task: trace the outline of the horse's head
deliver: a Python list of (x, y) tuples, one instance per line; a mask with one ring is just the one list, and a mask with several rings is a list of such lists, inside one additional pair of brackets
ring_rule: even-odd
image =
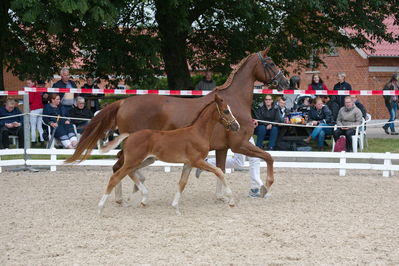
[(257, 55), (262, 65), (262, 71), (258, 71), (257, 76), (258, 80), (263, 82), (270, 87), (275, 88), (279, 90), (288, 89), (289, 87), (289, 82), (288, 80), (277, 66), (269, 56), (267, 56), (267, 53), (269, 49), (264, 50), (266, 51), (258, 52)]
[(220, 121), (228, 132), (230, 130), (234, 131), (238, 131), (240, 129), (240, 125), (234, 116), (230, 108), (218, 94), (215, 94), (215, 101), (217, 108), (220, 120)]

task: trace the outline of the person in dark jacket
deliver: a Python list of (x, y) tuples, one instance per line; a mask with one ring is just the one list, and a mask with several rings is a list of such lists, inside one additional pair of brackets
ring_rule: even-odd
[[(55, 130), (55, 134), (54, 137), (60, 140), (62, 144), (65, 148), (71, 149), (76, 147), (77, 143), (77, 138), (73, 128), (69, 120), (62, 118), (57, 121), (57, 116), (67, 117), (67, 114), (63, 108), (60, 104), (60, 96), (57, 94), (50, 94), (50, 100), (49, 104), (45, 105), (43, 112), (44, 115), (50, 115), (43, 117), (43, 122), (47, 125), (51, 126), (51, 131)], [(49, 131), (48, 134), (52, 134)]]
[[(333, 88), (333, 90), (352, 90), (352, 86), (347, 82), (345, 81), (346, 75), (345, 73), (341, 72), (342, 73), (338, 73), (337, 78), (338, 76), (338, 83), (335, 84)], [(338, 96), (338, 95), (334, 97), (334, 99), (338, 104), (339, 108), (345, 106), (345, 100), (344, 100), (346, 96), (344, 95), (342, 95)]]
[[(53, 84), (52, 88), (77, 88), (77, 87), (74, 81), (70, 79), (70, 75), (69, 70), (68, 68), (62, 68), (60, 72), (61, 78), (62, 79)], [(75, 96), (74, 93), (59, 93), (59, 95), (61, 99), (61, 105), (65, 111), (67, 114), (72, 107), (72, 104), (73, 106)]]
[(308, 86), (308, 90), (328, 90), (325, 84), (318, 74), (313, 74), (312, 79), (311, 85), (310, 83)]
[[(278, 135), (278, 127), (272, 124), (259, 122), (255, 129), (254, 135), (257, 135), (256, 146), (263, 148), (263, 142), (268, 134), (270, 135), (267, 150), (273, 150), (276, 144), (277, 139)], [(273, 99), (271, 95), (266, 95), (262, 104), (256, 111), (255, 109), (255, 115), (256, 119), (273, 122), (279, 122), (279, 115), (278, 110), (274, 107), (273, 103)]]
[(365, 120), (367, 117), (367, 111), (365, 107), (360, 101), (357, 97), (356, 95), (351, 95), (351, 97), (356, 107), (360, 109), (362, 113), (362, 116)]
[[(390, 122), (395, 121), (396, 117), (396, 112), (397, 114), (399, 100), (397, 95), (385, 95), (387, 96), (383, 96), (384, 98), (385, 105), (389, 113), (390, 118), (389, 118), (388, 122)], [(395, 73), (391, 78), (388, 83), (384, 86), (383, 90), (392, 90), (397, 91), (399, 90), (399, 86), (398, 82), (399, 74)], [(399, 133), (395, 131), (395, 127), (394, 123), (386, 123), (383, 127), (384, 130), (386, 134), (397, 135), (399, 134)], [(388, 128), (389, 128), (391, 132), (389, 132)]]
[(206, 71), (205, 75), (201, 81), (195, 86), (195, 90), (209, 91), (214, 89), (216, 87), (216, 83), (215, 82), (212, 78), (212, 72), (210, 71)]
[[(105, 95), (103, 94), (97, 94), (83, 93), (79, 95), (85, 99), (87, 103), (87, 107), (94, 113), (99, 110), (100, 110), (100, 106), (99, 99), (103, 97)], [(86, 78), (86, 83), (80, 88), (85, 89), (100, 89), (94, 81), (94, 77), (91, 75), (87, 75)]]
[(325, 140), (325, 136), (333, 133), (333, 127), (327, 128), (323, 128), (323, 126), (332, 126), (332, 113), (328, 106), (324, 105), (321, 98), (315, 98), (315, 106), (312, 107), (309, 112), (309, 120), (312, 125), (317, 127), (314, 128), (310, 136), (303, 140), (307, 143), (310, 143), (311, 139), (316, 140), (317, 138), (317, 143), (320, 150), (324, 150)]
[(324, 95), (322, 98), (324, 104), (329, 108), (332, 113), (332, 122), (331, 124), (335, 125), (336, 123), (339, 110), (340, 109), (338, 105), (335, 101), (333, 101), (329, 95)]
[[(23, 125), (23, 116), (15, 116), (13, 115), (18, 115), (22, 114), (18, 107), (16, 107), (16, 101), (12, 99), (7, 99), (5, 105), (5, 106), (0, 107), (0, 117), (7, 117), (9, 118), (0, 119), (0, 149), (4, 149), (9, 148), (9, 136), (11, 135), (18, 136), (18, 140), (19, 148), (24, 148), (24, 133), (22, 123)], [(15, 117), (9, 117), (7, 116), (13, 116)]]
[[(82, 119), (90, 119), (94, 116), (91, 110), (85, 106), (85, 100), (84, 98), (79, 96), (80, 97), (77, 97), (74, 105), (70, 111), (69, 112), (69, 117), (71, 117), (71, 123), (76, 125), (77, 131), (78, 133), (82, 133), (85, 127), (89, 122), (88, 120), (79, 120)], [(77, 118), (78, 119), (73, 119), (73, 118)]]

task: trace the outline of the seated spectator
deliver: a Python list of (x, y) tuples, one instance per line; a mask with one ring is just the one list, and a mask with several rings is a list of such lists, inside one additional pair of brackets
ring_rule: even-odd
[[(284, 97), (280, 97), (276, 106), (278, 114), (278, 122), (280, 123), (284, 123), (288, 124), (290, 123), (289, 116), (289, 110), (287, 110), (286, 105), (286, 100)], [(278, 126), (278, 129), (279, 133), (277, 142), (279, 142), (280, 141), (282, 137), (286, 135), (289, 129), (289, 127), (287, 126)]]
[[(53, 84), (53, 88), (77, 88), (77, 87), (74, 81), (70, 79), (70, 75), (69, 70), (68, 68), (62, 68), (60, 72), (61, 78), (62, 79)], [(74, 102), (74, 97), (75, 97), (74, 93), (61, 93), (59, 94), (61, 101), (61, 105), (64, 109), (67, 114), (71, 108)]]
[[(87, 103), (87, 107), (94, 113), (100, 110), (100, 106), (99, 99), (103, 97), (105, 95), (103, 94), (97, 94), (83, 93), (79, 95), (85, 99)], [(97, 85), (94, 81), (94, 77), (91, 75), (87, 75), (86, 78), (86, 83), (80, 88), (85, 89), (99, 89), (99, 87)]]
[[(267, 123), (259, 122), (256, 126), (254, 133), (257, 137), (256, 146), (263, 148), (263, 142), (268, 134), (270, 136), (269, 141), (267, 149), (269, 150), (273, 150), (277, 140), (278, 134), (278, 127), (275, 125)], [(262, 104), (256, 111), (255, 109), (255, 115), (256, 119), (273, 122), (279, 122), (279, 114), (277, 109), (273, 107), (273, 99), (271, 95), (266, 95)]]
[[(43, 106), (42, 99), (42, 93), (38, 92), (29, 92), (29, 104), (31, 116), (30, 114), (31, 139), (32, 145), (33, 147), (36, 143), (37, 139), (37, 134), (36, 134), (38, 131), (39, 139), (40, 143), (43, 144), (44, 142), (43, 134), (42, 121)], [(31, 79), (27, 79), (26, 84), (27, 87), (32, 87), (32, 88), (36, 87), (36, 86), (35, 82)]]
[[(5, 149), (9, 148), (9, 135), (18, 136), (19, 143), (18, 148), (24, 148), (24, 138), (23, 125), (22, 127), (23, 121), (23, 116), (17, 116), (1, 119), (0, 120), (0, 149)], [(12, 99), (7, 99), (5, 105), (0, 107), (0, 118), (17, 115), (22, 114), (18, 107), (16, 107), (16, 101)]]
[[(344, 72), (341, 72), (337, 74), (338, 81), (339, 82), (334, 85), (333, 90), (352, 90), (352, 89), (351, 85), (347, 82), (345, 81), (346, 75)], [(341, 108), (345, 105), (344, 102), (345, 96), (341, 95), (342, 96), (338, 96), (338, 95), (334, 97), (334, 101), (336, 101), (339, 106), (339, 108)]]
[[(294, 110), (295, 100), (297, 96), (298, 95), (292, 94), (288, 94), (284, 96), (286, 100), (286, 108), (290, 111)], [(292, 76), (290, 79), (290, 85), (289, 90), (299, 90), (300, 86), (300, 77), (298, 76)]]
[(313, 130), (310, 136), (303, 140), (307, 143), (310, 143), (311, 140), (317, 140), (318, 147), (320, 151), (324, 150), (325, 140), (325, 136), (333, 133), (333, 128), (323, 128), (322, 126), (332, 126), (332, 113), (330, 109), (325, 105), (324, 106), (321, 98), (316, 98), (315, 102), (315, 106), (312, 107), (309, 112), (309, 121), (313, 126), (317, 126)]
[(323, 103), (329, 108), (332, 113), (332, 120), (331, 124), (335, 125), (336, 123), (339, 110), (339, 106), (337, 102), (333, 101), (329, 95), (326, 95), (322, 96)]
[(206, 71), (205, 75), (201, 81), (195, 86), (195, 90), (208, 90), (208, 91), (212, 90), (216, 87), (216, 83), (215, 82), (212, 78), (212, 72), (210, 71)]
[(363, 104), (360, 101), (357, 97), (356, 95), (351, 95), (351, 97), (356, 107), (359, 108), (362, 113), (362, 117), (365, 119), (367, 118), (367, 111)]
[[(77, 138), (72, 125), (71, 125), (70, 121), (62, 118), (57, 121), (57, 116), (62, 116), (66, 117), (65, 111), (60, 104), (60, 96), (57, 94), (52, 94), (48, 97), (50, 97), (50, 103), (45, 106), (43, 112), (44, 115), (50, 115), (56, 117), (50, 117), (44, 116), (43, 119), (44, 123), (52, 127), (52, 131), (55, 130), (55, 134), (54, 137), (60, 140), (63, 146), (68, 149), (76, 147), (77, 143)], [(48, 132), (49, 136), (52, 132)]]
[(303, 115), (308, 115), (309, 112), (312, 104), (312, 98), (307, 96), (306, 96), (299, 100), (296, 110), (303, 113)]
[(340, 109), (338, 115), (337, 122), (337, 126), (349, 126), (345, 127), (338, 128), (334, 131), (333, 136), (336, 142), (342, 134), (346, 136), (346, 150), (350, 152), (352, 149), (352, 137), (355, 133), (355, 128), (350, 126), (356, 126), (362, 124), (362, 114), (359, 108), (355, 106), (351, 97), (346, 95), (344, 103), (346, 105)]
[[(80, 96), (76, 98), (75, 103), (73, 107), (70, 111), (68, 116), (72, 118), (77, 118), (90, 119), (94, 116), (90, 109), (85, 106), (85, 100), (84, 98)], [(82, 133), (85, 127), (89, 122), (87, 120), (71, 119), (71, 122), (76, 125), (78, 133)]]
[(310, 83), (308, 86), (308, 90), (327, 90), (327, 88), (325, 84), (318, 74), (313, 74), (312, 79), (311, 85)]

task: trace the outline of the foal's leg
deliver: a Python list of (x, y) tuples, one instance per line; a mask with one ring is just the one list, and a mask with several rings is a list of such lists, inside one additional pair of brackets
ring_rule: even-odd
[[(122, 183), (120, 182), (116, 185), (115, 190), (115, 202), (122, 205), (122, 206), (126, 204), (127, 203), (123, 200), (122, 193)], [(124, 162), (124, 157), (122, 149), (117, 155), (118, 159), (117, 161), (112, 168), (114, 173), (115, 173), (122, 167)]]
[[(139, 167), (137, 168), (140, 169), (150, 165), (155, 162), (156, 159), (152, 157), (150, 157), (143, 161)], [(143, 175), (137, 170), (136, 169), (136, 174), (141, 182), (144, 183), (145, 179), (144, 175)], [(132, 194), (138, 191), (140, 191), (139, 190), (136, 184), (135, 184), (133, 189)]]
[(137, 187), (140, 192), (141, 190), (142, 195), (141, 206), (146, 206), (148, 201), (148, 191), (147, 189), (137, 176), (135, 171), (133, 171), (129, 173), (130, 178), (131, 178)]
[(220, 180), (225, 189), (224, 192), (229, 201), (229, 205), (232, 206), (236, 205), (235, 204), (232, 193), (231, 189), (230, 189), (225, 180), (224, 174), (222, 170), (219, 168), (210, 164), (204, 160), (201, 160), (192, 165), (195, 167), (203, 169), (207, 171), (212, 172), (218, 177), (218, 180)]
[(112, 191), (113, 188), (131, 171), (132, 171), (132, 168), (123, 167), (120, 169), (112, 175), (110, 179), (105, 193), (101, 199), (98, 205), (98, 212), (100, 215), (102, 211), (109, 196)]
[(179, 208), (179, 201), (181, 197), (181, 195), (187, 183), (189, 176), (190, 173), (192, 169), (192, 166), (187, 164), (184, 164), (182, 172), (180, 181), (179, 182), (179, 186), (178, 190), (175, 195), (173, 202), (172, 201), (172, 206), (176, 209), (176, 213), (177, 215), (181, 215)]
[[(228, 150), (226, 149), (222, 150), (216, 150), (216, 166), (220, 168), (224, 174), (225, 171), (225, 167), (227, 155)], [(216, 188), (216, 198), (219, 200), (224, 200), (224, 197), (223, 184), (220, 179), (217, 179)]]
[(261, 197), (264, 197), (270, 189), (272, 184), (274, 183), (274, 176), (273, 165), (274, 161), (269, 153), (268, 153), (256, 146), (249, 142), (243, 142), (240, 147), (236, 147), (232, 148), (232, 152), (243, 154), (250, 157), (256, 157), (264, 160), (267, 164), (267, 176), (265, 184), (266, 185), (261, 187)]

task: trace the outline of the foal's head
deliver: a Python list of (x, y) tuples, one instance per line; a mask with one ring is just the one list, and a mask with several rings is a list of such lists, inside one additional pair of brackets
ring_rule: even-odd
[(230, 130), (234, 131), (238, 131), (240, 129), (240, 125), (234, 116), (230, 108), (218, 94), (215, 94), (215, 101), (217, 108), (219, 116), (220, 121), (228, 132)]

